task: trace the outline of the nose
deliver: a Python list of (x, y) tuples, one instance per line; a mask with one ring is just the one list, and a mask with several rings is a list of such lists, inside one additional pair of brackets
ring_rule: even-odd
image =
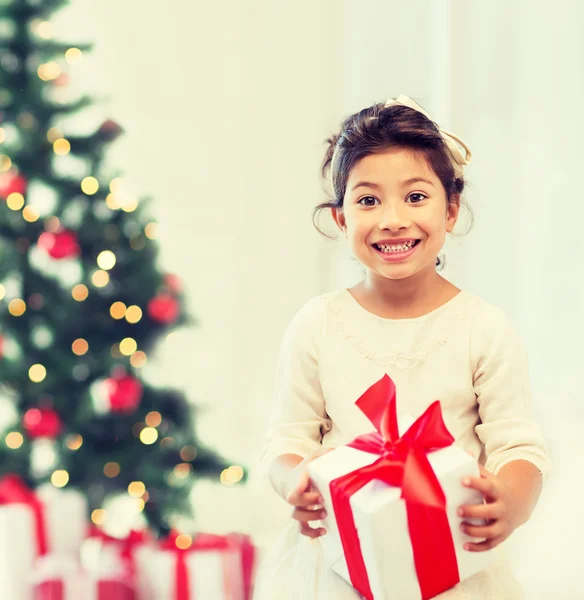
[(410, 225), (406, 212), (406, 208), (402, 202), (388, 202), (384, 204), (379, 225), (379, 229), (386, 229), (392, 231), (397, 231), (406, 228)]

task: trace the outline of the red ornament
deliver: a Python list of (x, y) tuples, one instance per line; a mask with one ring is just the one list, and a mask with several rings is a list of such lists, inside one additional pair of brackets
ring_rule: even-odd
[(143, 390), (142, 384), (138, 380), (131, 376), (125, 374), (121, 374), (113, 377), (106, 380), (106, 382), (111, 412), (131, 414), (136, 410), (139, 405), (142, 398)]
[(117, 138), (123, 133), (123, 129), (118, 123), (111, 119), (107, 119), (98, 129), (98, 134), (101, 139), (105, 141), (113, 141)]
[(174, 274), (167, 273), (164, 277), (164, 284), (172, 293), (178, 294), (182, 292), (183, 288), (182, 281), (180, 277)]
[(27, 434), (31, 439), (42, 438), (56, 438), (62, 430), (62, 422), (58, 414), (54, 409), (40, 408), (33, 408), (26, 411), (23, 417), (23, 426)]
[(147, 306), (148, 313), (153, 320), (163, 323), (168, 324), (175, 322), (179, 316), (180, 310), (179, 302), (172, 296), (166, 293), (162, 293), (150, 300)]
[(44, 231), (39, 237), (38, 242), (38, 246), (47, 252), (53, 258), (57, 259), (74, 258), (80, 254), (80, 249), (77, 241), (77, 237), (74, 232), (66, 230), (62, 230), (57, 232), (52, 232)]
[(15, 193), (25, 194), (27, 187), (27, 180), (20, 175), (10, 171), (5, 173), (0, 174), (0, 197), (6, 199), (10, 194)]

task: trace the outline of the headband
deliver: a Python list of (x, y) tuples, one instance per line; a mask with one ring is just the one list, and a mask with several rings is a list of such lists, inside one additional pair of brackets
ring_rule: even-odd
[[(435, 121), (417, 104), (407, 96), (401, 95), (394, 99), (390, 99), (385, 103), (384, 107), (397, 106), (405, 106), (419, 112), (435, 124), (449, 151), (455, 173), (455, 177), (460, 178), (463, 174), (463, 167), (467, 165), (471, 162), (472, 153), (467, 144), (459, 137), (445, 130), (441, 129)], [(331, 178), (334, 172), (334, 165), (337, 154), (337, 149), (334, 150), (331, 162)], [(462, 147), (464, 154), (461, 150)]]

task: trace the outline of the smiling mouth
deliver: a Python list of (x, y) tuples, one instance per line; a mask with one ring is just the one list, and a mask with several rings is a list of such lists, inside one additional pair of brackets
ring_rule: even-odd
[(410, 250), (419, 244), (421, 240), (411, 240), (401, 244), (395, 244), (391, 245), (385, 244), (371, 244), (375, 249), (385, 254), (398, 254), (402, 252), (406, 252)]

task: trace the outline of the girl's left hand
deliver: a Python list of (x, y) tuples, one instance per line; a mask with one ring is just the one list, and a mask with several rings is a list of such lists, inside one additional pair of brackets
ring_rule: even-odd
[(486, 520), (486, 525), (478, 526), (463, 521), (461, 525), (462, 531), (471, 537), (484, 538), (484, 541), (476, 543), (465, 543), (464, 548), (469, 551), (480, 552), (494, 548), (510, 536), (519, 523), (516, 517), (512, 491), (502, 480), (479, 465), (481, 476), (464, 478), (462, 482), (464, 486), (478, 490), (484, 497), (485, 503), (480, 505), (466, 505), (459, 508), (458, 514), (464, 518), (477, 518)]

